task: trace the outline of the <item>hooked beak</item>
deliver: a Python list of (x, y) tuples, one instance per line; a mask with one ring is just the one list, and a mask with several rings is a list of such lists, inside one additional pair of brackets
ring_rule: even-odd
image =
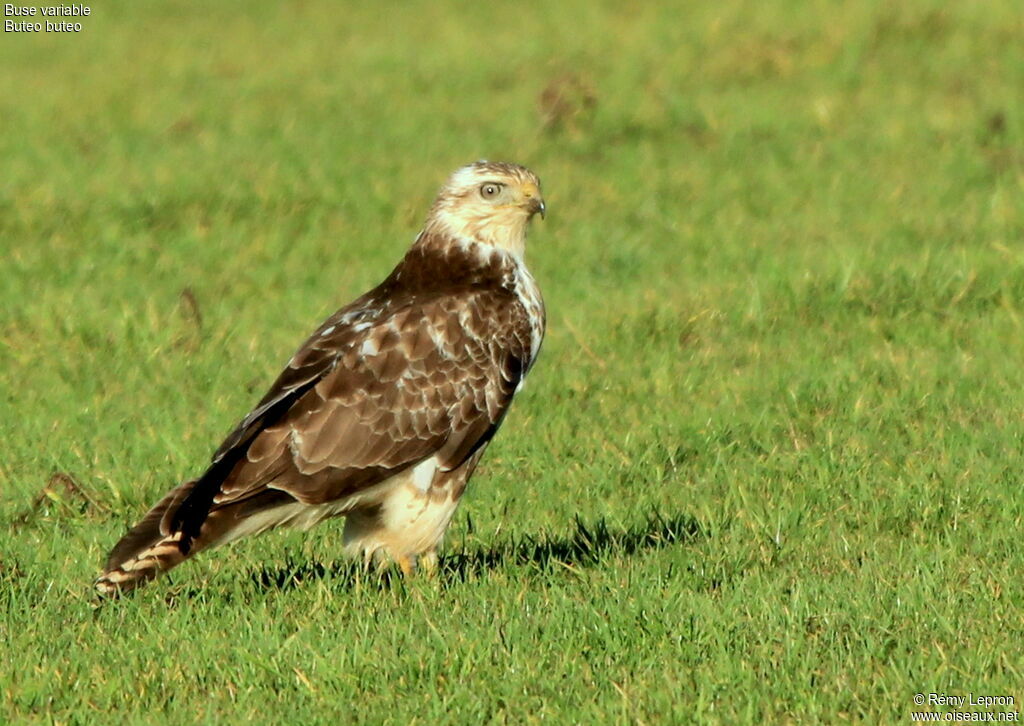
[(524, 205), (527, 209), (531, 217), (539, 213), (542, 218), (545, 218), (546, 206), (539, 189), (536, 185), (531, 182), (527, 182), (523, 187)]

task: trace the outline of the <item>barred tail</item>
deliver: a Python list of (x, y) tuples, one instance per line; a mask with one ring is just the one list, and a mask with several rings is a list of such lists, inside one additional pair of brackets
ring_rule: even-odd
[(182, 553), (180, 546), (181, 532), (164, 538), (115, 565), (108, 564), (94, 585), (101, 595), (110, 596), (129, 591), (153, 579), (161, 573), (170, 569), (184, 561), (189, 555)]
[(159, 502), (115, 545), (95, 585), (101, 595), (110, 596), (129, 591), (155, 578), (161, 573), (171, 569), (200, 551), (244, 536), (253, 535), (283, 525), (292, 524), (305, 507), (284, 491), (267, 490), (241, 501), (224, 505), (205, 503), (200, 507), (189, 510), (184, 521), (176, 524), (192, 500), (191, 495), (202, 496), (203, 492), (197, 490), (203, 479), (187, 482), (175, 488)]
[(108, 596), (131, 590), (179, 564), (199, 548), (181, 547), (182, 532), (170, 532), (169, 522), (173, 514), (197, 484), (194, 480), (176, 487), (151, 509), (113, 548), (95, 585), (100, 594)]

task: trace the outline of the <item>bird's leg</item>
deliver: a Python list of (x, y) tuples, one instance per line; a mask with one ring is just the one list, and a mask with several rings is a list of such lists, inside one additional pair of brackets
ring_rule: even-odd
[(408, 578), (412, 576), (417, 567), (416, 556), (402, 555), (397, 558), (397, 563), (404, 576)]
[(389, 561), (380, 549), (365, 549), (363, 552), (363, 562), (364, 570), (368, 572), (372, 570), (378, 572), (383, 571)]
[(418, 557), (418, 564), (420, 569), (428, 576), (432, 577), (437, 576), (439, 559), (438, 554), (436, 549), (431, 549)]

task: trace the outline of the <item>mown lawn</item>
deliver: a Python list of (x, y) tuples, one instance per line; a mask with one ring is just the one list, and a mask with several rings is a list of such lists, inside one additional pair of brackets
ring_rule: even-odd
[[(0, 723), (63, 723), (908, 723), (920, 692), (1024, 698), (1024, 495), (1024, 19), (1018, 2), (758, 2), (629, 4), (580, 0), (535, 5), (413, 1), (387, 11), (364, 3), (143, 1), (95, 5), (80, 34), (3, 34), (0, 44)], [(409, 244), (439, 184), (454, 167), (480, 157), (521, 161), (543, 177), (550, 215), (534, 229), (528, 258), (548, 300), (549, 330), (542, 357), (460, 508), (439, 577), (406, 582), (355, 573), (339, 556), (340, 522), (307, 533), (276, 533), (203, 556), (130, 598), (98, 606), (90, 584), (107, 549), (162, 491), (199, 471), (220, 439), (261, 394), (299, 342), (327, 314), (384, 276)]]

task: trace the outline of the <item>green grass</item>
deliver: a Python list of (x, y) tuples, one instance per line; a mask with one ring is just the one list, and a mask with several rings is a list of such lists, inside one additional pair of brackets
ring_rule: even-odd
[[(4, 35), (0, 44), (0, 444), (0, 721), (16, 723), (616, 723), (909, 722), (915, 692), (1024, 697), (1024, 544), (1024, 95), (1024, 26), (1018, 2), (744, 2), (687, 4), (410, 2), (391, 12), (328, 2), (139, 2), (96, 5), (79, 35)], [(97, 607), (89, 587), (106, 550), (162, 491), (200, 470), (219, 440), (257, 399), (306, 333), (326, 315), (385, 275), (410, 242), (437, 187), (454, 167), (479, 157), (520, 161), (541, 174), (551, 214), (533, 232), (528, 258), (548, 302), (550, 329), (540, 362), (471, 486), (450, 534), (443, 571), (436, 580), (371, 579), (342, 562), (336, 521), (308, 533), (276, 533), (205, 555), (128, 599)], [(570, 96), (558, 109), (539, 101), (550, 85)]]

